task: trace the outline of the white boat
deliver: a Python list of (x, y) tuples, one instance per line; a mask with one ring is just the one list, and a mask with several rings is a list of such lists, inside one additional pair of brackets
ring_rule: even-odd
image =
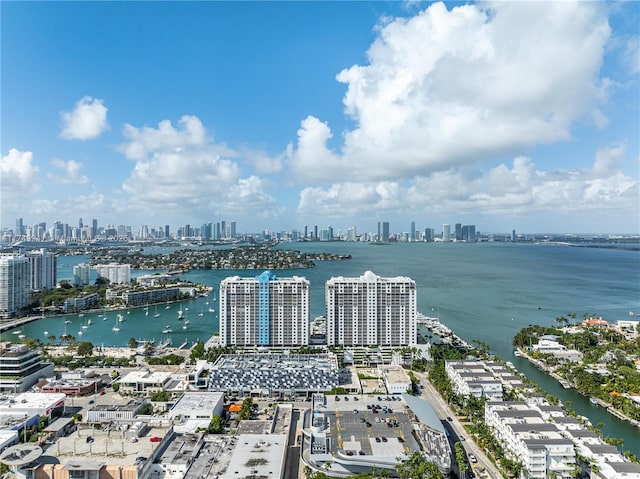
[(23, 332), (20, 330), (17, 331), (15, 331), (11, 334), (19, 335)]
[(112, 329), (113, 332), (117, 332), (120, 331), (120, 327), (119, 329), (118, 324), (117, 318), (114, 325), (114, 327)]
[(106, 321), (108, 319), (105, 315), (105, 317), (103, 317), (103, 321)]
[(591, 397), (590, 400), (591, 403), (595, 405), (599, 404), (598, 403), (598, 402), (597, 398), (593, 397)]
[(162, 332), (166, 334), (172, 332), (172, 330), (168, 324), (165, 329)]
[(78, 335), (81, 336), (83, 335), (83, 332), (82, 331), (78, 331)]
[(186, 324), (182, 326), (182, 329), (185, 330), (187, 329), (187, 325)]
[(26, 337), (24, 334), (20, 334), (18, 337), (18, 338), (23, 339)]
[(77, 316), (82, 317), (86, 316), (83, 314), (85, 313), (81, 313)]
[(215, 310), (214, 308), (210, 308), (209, 307), (208, 312), (212, 313), (216, 311)]
[(90, 318), (87, 322), (88, 325), (91, 325), (92, 324), (92, 320)]
[(43, 333), (46, 337), (49, 333), (48, 331), (44, 331)]
[(73, 322), (71, 320), (67, 320), (66, 319), (65, 324), (70, 324)]
[(170, 307), (168, 304), (165, 308), (166, 310), (170, 309)]
[(156, 318), (160, 317), (160, 313), (158, 313), (157, 306), (156, 304), (156, 311), (154, 315), (154, 318)]
[(184, 318), (184, 314), (182, 310), (182, 308), (180, 308), (180, 310), (178, 312), (178, 320), (182, 320)]
[(117, 314), (117, 318), (119, 322), (124, 322), (125, 320), (124, 316), (121, 314)]
[(82, 325), (81, 328), (86, 330), (87, 329), (90, 327), (87, 325)]

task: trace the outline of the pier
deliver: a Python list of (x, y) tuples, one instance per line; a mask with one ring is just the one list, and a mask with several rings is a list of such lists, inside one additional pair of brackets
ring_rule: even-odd
[(430, 317), (418, 312), (416, 322), (425, 326), (439, 337), (442, 343), (461, 348), (470, 348), (470, 345), (464, 340), (457, 335), (437, 318)]

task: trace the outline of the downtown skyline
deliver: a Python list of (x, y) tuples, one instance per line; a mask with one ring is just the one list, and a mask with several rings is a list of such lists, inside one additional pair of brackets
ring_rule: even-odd
[(411, 222), (440, 231), (444, 223), (476, 224), (482, 232), (640, 233), (640, 40), (640, 5), (636, 2), (488, 2), (484, 3), (316, 2), (2, 2), (2, 16), (1, 228), (13, 229), (18, 217), (28, 223), (100, 219), (100, 224), (155, 225), (201, 225), (222, 218), (237, 222), (239, 232), (300, 230), (304, 225), (375, 231), (377, 222), (391, 221), (394, 231), (407, 231)]

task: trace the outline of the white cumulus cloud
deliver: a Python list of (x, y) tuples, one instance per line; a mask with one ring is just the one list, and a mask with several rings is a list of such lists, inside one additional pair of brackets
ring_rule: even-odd
[(0, 162), (0, 175), (2, 198), (17, 197), (29, 194), (37, 190), (40, 187), (37, 181), (39, 169), (33, 162), (33, 153), (30, 151), (21, 151), (12, 147), (7, 154), (2, 156)]
[(63, 127), (60, 136), (65, 139), (73, 139), (84, 140), (96, 138), (101, 134), (108, 129), (107, 116), (108, 109), (100, 99), (95, 99), (89, 96), (85, 96), (77, 102), (71, 112), (61, 112), (61, 118), (63, 122)]
[(599, 109), (608, 82), (599, 76), (605, 44), (611, 34), (606, 14), (601, 5), (591, 2), (484, 2), (479, 4), (456, 6), (450, 10), (442, 3), (433, 4), (413, 17), (388, 19), (378, 27), (377, 38), (368, 50), (368, 64), (352, 66), (339, 73), (336, 79), (348, 86), (344, 99), (345, 111), (354, 120), (356, 127), (343, 133), (343, 143), (339, 151), (331, 151), (326, 144), (332, 136), (330, 126), (310, 116), (302, 122), (295, 148), (291, 148), (290, 165), (294, 177), (301, 181), (323, 183), (345, 178), (372, 181), (401, 180), (516, 152), (530, 146), (571, 139), (571, 126), (577, 121), (587, 119), (598, 125), (606, 125), (607, 119)]
[(63, 171), (66, 175), (62, 176), (56, 175), (52, 173), (47, 174), (47, 178), (51, 181), (58, 184), (84, 184), (89, 183), (88, 177), (80, 173), (83, 166), (83, 164), (73, 160), (65, 161), (57, 159), (51, 160), (51, 165)]
[(126, 208), (138, 208), (157, 213), (159, 217), (175, 216), (196, 213), (202, 217), (210, 218), (219, 213), (244, 211), (245, 215), (263, 215), (265, 209), (274, 204), (275, 200), (264, 191), (262, 180), (256, 176), (244, 178), (235, 159), (239, 154), (222, 144), (215, 144), (197, 116), (182, 116), (176, 129), (169, 120), (160, 121), (157, 128), (144, 126), (139, 128), (126, 124), (123, 132), (128, 141), (120, 146), (120, 150), (135, 163), (133, 170), (123, 184), (123, 190), (130, 196)]
[(342, 218), (353, 217), (397, 216), (421, 214), (458, 216), (466, 214), (493, 216), (498, 215), (518, 216), (539, 212), (551, 215), (581, 212), (590, 215), (614, 210), (637, 216), (640, 203), (639, 182), (620, 171), (625, 150), (623, 146), (612, 146), (598, 150), (591, 168), (546, 171), (538, 169), (531, 159), (524, 157), (515, 157), (511, 164), (501, 164), (484, 172), (468, 167), (458, 167), (415, 178), (407, 182), (353, 182), (335, 183), (328, 187), (308, 187), (301, 192), (297, 211), (304, 216), (324, 215)]

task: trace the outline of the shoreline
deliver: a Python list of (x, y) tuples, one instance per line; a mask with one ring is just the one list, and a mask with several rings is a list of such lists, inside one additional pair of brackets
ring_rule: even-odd
[(582, 396), (589, 399), (589, 400), (594, 399), (596, 404), (606, 410), (610, 414), (636, 427), (640, 428), (640, 421), (630, 418), (620, 411), (616, 409), (609, 403), (607, 403), (598, 398), (592, 398), (588, 396), (582, 391), (574, 386), (571, 382), (556, 373), (547, 366), (543, 361), (533, 358), (520, 348), (516, 348), (514, 354), (527, 360), (531, 364), (555, 379), (566, 389), (570, 388), (574, 390)]

